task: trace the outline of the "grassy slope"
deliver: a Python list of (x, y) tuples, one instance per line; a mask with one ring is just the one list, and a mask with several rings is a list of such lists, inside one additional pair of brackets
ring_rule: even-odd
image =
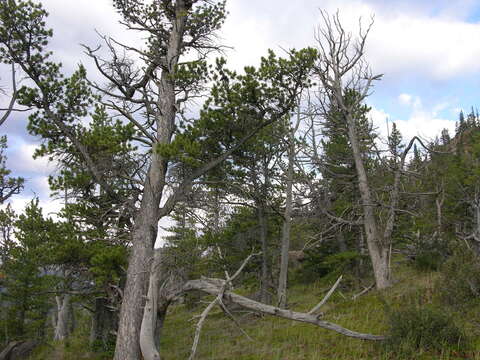
[[(214, 309), (205, 323), (197, 353), (197, 359), (218, 360), (222, 359), (255, 360), (350, 359), (412, 359), (386, 352), (382, 346), (377, 343), (357, 340), (309, 325), (267, 316), (261, 317), (240, 313), (236, 315), (244, 330), (253, 338), (253, 342), (249, 341), (230, 320), (226, 318), (220, 310)], [(418, 272), (409, 267), (402, 266), (394, 271), (398, 280), (393, 287), (384, 292), (372, 291), (353, 302), (351, 293), (338, 291), (332, 296), (323, 310), (325, 314), (324, 319), (337, 323), (353, 330), (377, 334), (385, 334), (388, 326), (384, 309), (386, 301), (393, 308), (414, 302), (425, 304), (430, 303), (434, 297), (433, 290), (438, 274)], [(196, 319), (190, 320), (201, 312), (207, 304), (202, 305), (190, 311), (183, 305), (172, 306), (167, 317), (162, 339), (162, 360), (182, 360), (188, 358), (193, 338)], [(73, 360), (80, 359), (98, 360), (111, 358), (87, 352), (88, 346), (88, 322), (84, 322), (67, 344), (49, 344), (41, 348), (32, 359), (69, 359)], [(474, 348), (479, 349), (479, 355), (473, 354), (469, 357), (459, 357), (446, 351), (442, 353), (419, 353), (416, 359), (480, 359), (480, 331), (480, 306), (470, 308), (469, 312), (456, 317), (465, 328), (474, 340)], [(313, 284), (293, 286), (289, 293), (292, 310), (307, 311), (321, 299), (328, 289), (332, 282), (318, 282)]]
[[(400, 359), (400, 356), (386, 352), (382, 346), (376, 343), (349, 338), (314, 326), (271, 317), (257, 317), (249, 316), (239, 317), (243, 328), (255, 341), (251, 342), (242, 334), (237, 327), (219, 311), (212, 312), (204, 326), (196, 359), (232, 359), (245, 360), (276, 359), (280, 360), (317, 359)], [(388, 326), (385, 313), (385, 301), (394, 308), (413, 301), (427, 304), (433, 300), (433, 284), (438, 274), (417, 272), (410, 268), (405, 267), (396, 271), (398, 281), (391, 289), (382, 292), (372, 291), (353, 302), (349, 293), (336, 293), (324, 308), (325, 319), (339, 324), (353, 330), (375, 334), (385, 334)], [(183, 306), (175, 306), (170, 313), (165, 324), (164, 336), (162, 342), (162, 355), (164, 360), (187, 359), (193, 339), (195, 320), (188, 322), (191, 318), (202, 311), (203, 307), (190, 311)], [(296, 286), (290, 289), (290, 301), (292, 310), (307, 311), (319, 301), (328, 289), (327, 284), (319, 282), (305, 286)], [(478, 327), (473, 326), (476, 317), (480, 321), (479, 307), (459, 318), (459, 322), (467, 326), (469, 333), (476, 339), (480, 335)], [(458, 359), (466, 357), (458, 357), (446, 350), (442, 353), (425, 353), (416, 355), (418, 359)], [(471, 354), (470, 359), (480, 359), (480, 355)], [(480, 341), (473, 346), (480, 350)]]

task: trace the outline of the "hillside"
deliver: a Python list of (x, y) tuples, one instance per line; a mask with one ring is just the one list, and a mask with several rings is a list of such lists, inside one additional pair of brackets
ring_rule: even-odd
[[(421, 271), (402, 261), (395, 265), (397, 277), (394, 285), (390, 289), (382, 291), (372, 290), (352, 301), (354, 292), (339, 288), (329, 300), (323, 309), (325, 320), (334, 322), (353, 330), (376, 334), (387, 334), (389, 327), (387, 312), (399, 309), (434, 306), (452, 314), (456, 324), (462, 327), (468, 335), (471, 342), (465, 352), (452, 349), (446, 345), (441, 351), (433, 350), (418, 350), (407, 347), (402, 349), (402, 354), (396, 353), (396, 348), (390, 345), (354, 339), (306, 324), (239, 311), (235, 313), (244, 331), (251, 337), (253, 341), (244, 336), (235, 324), (218, 309), (212, 310), (204, 325), (196, 359), (211, 360), (233, 359), (246, 360), (276, 359), (280, 360), (323, 359), (480, 359), (480, 301), (464, 312), (456, 312), (441, 306), (438, 301), (435, 288), (440, 276), (439, 272)], [(171, 306), (163, 331), (161, 345), (162, 359), (169, 360), (187, 359), (190, 354), (197, 318), (204, 308), (205, 304), (191, 308), (184, 304)], [(88, 326), (80, 326), (68, 345), (60, 343), (51, 344), (40, 349), (30, 360), (51, 359), (84, 359), (95, 360), (112, 358), (107, 354), (94, 356), (86, 352), (88, 341)], [(331, 281), (320, 280), (314, 283), (294, 286), (290, 291), (292, 310), (307, 311), (319, 302), (331, 286)]]

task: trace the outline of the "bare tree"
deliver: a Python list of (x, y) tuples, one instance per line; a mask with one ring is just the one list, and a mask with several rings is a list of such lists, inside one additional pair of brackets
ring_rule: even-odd
[(389, 249), (382, 236), (375, 213), (375, 204), (369, 183), (358, 136), (355, 115), (358, 109), (369, 94), (374, 81), (380, 79), (382, 75), (373, 75), (364, 59), (365, 42), (372, 25), (373, 20), (365, 31), (360, 27), (359, 37), (353, 40), (351, 34), (345, 31), (340, 21), (338, 13), (331, 17), (327, 13), (321, 12), (324, 25), (317, 30), (317, 42), (319, 46), (320, 54), (316, 69), (316, 75), (322, 86), (321, 92), (322, 100), (321, 105), (326, 112), (329, 105), (337, 107), (341, 112), (347, 128), (349, 141), (352, 149), (362, 204), (364, 225), (368, 247), (376, 282), (377, 288), (385, 288), (390, 285), (389, 266)]
[[(23, 189), (24, 179), (22, 178), (13, 178), (9, 176), (10, 172), (6, 167), (6, 161), (5, 150), (7, 146), (7, 139), (5, 135), (0, 138), (0, 204), (4, 203), (8, 199), (13, 195), (18, 194)], [(0, 117), (0, 125), (1, 127), (14, 111), (25, 111), (29, 109), (16, 109), (15, 104), (18, 97), (17, 81), (16, 74), (15, 64), (12, 62), (11, 67), (12, 87), (9, 102), (6, 108), (0, 109), (3, 112)], [(2, 92), (5, 96), (7, 93), (2, 88)]]
[[(373, 82), (381, 79), (382, 75), (373, 74), (364, 58), (366, 40), (373, 23), (373, 16), (367, 28), (363, 30), (361, 20), (358, 37), (353, 39), (351, 33), (346, 32), (340, 21), (338, 11), (333, 17), (322, 11), (323, 27), (319, 27), (316, 37), (319, 48), (319, 57), (316, 67), (315, 74), (321, 85), (319, 96), (319, 108), (322, 115), (326, 117), (331, 106), (339, 110), (345, 126), (353, 156), (360, 195), (363, 220), (355, 223), (347, 221), (350, 225), (363, 224), (377, 288), (381, 289), (389, 286), (391, 282), (390, 271), (390, 261), (392, 238), (400, 196), (401, 177), (405, 174), (405, 164), (407, 155), (416, 141), (429, 150), (418, 137), (413, 137), (401, 152), (393, 151), (393, 165), (388, 166), (393, 174), (393, 182), (388, 193), (389, 201), (386, 206), (375, 198), (369, 179), (365, 163), (365, 157), (360, 142), (360, 135), (356, 117), (372, 90)], [(378, 208), (387, 208), (386, 221), (381, 221)], [(342, 222), (342, 218), (335, 219)]]

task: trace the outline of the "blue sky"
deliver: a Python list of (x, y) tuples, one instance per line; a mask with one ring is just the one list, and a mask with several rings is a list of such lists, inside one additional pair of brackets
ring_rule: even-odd
[[(371, 116), (381, 133), (386, 133), (385, 118), (397, 122), (406, 139), (414, 135), (432, 138), (446, 127), (452, 132), (460, 109), (469, 110), (471, 106), (480, 106), (480, 1), (463, 0), (409, 1), (378, 0), (226, 0), (230, 14), (220, 35), (222, 43), (235, 48), (226, 54), (232, 67), (239, 69), (246, 65), (255, 65), (269, 47), (280, 53), (285, 49), (315, 46), (314, 32), (320, 21), (319, 8), (333, 13), (338, 9), (345, 27), (355, 32), (360, 15), (366, 23), (371, 15), (375, 14), (375, 21), (367, 43), (367, 58), (374, 73), (384, 73), (383, 81), (378, 82), (368, 102), (372, 109)], [(96, 46), (100, 42), (94, 30), (127, 42), (138, 42), (133, 34), (126, 34), (117, 22), (118, 18), (109, 0), (44, 0), (43, 4), (50, 13), (48, 22), (55, 32), (51, 46), (56, 58), (61, 61), (68, 73), (80, 63), (85, 64), (92, 78), (99, 79), (90, 61), (83, 53), (80, 43)], [(56, 168), (45, 159), (32, 160), (31, 156), (38, 141), (27, 134), (25, 114), (15, 114), (0, 130), (9, 137), (8, 165), (14, 173), (26, 177), (27, 183), (25, 192), (11, 201), (18, 210), (36, 193), (47, 212), (55, 212), (59, 205), (50, 199), (46, 177)], [(9, 88), (8, 68), (3, 66), (0, 70), (0, 86)], [(3, 104), (8, 100), (4, 95), (0, 100)]]

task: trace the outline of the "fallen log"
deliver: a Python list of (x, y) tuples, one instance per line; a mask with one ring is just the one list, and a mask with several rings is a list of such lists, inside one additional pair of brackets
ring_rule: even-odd
[(225, 290), (226, 285), (226, 281), (221, 279), (207, 278), (202, 278), (195, 280), (191, 280), (185, 283), (183, 287), (183, 291), (188, 291), (197, 290), (202, 291), (211, 295), (218, 296), (223, 293), (222, 299), (255, 312), (279, 317), (300, 322), (309, 323), (325, 329), (331, 330), (349, 337), (365, 340), (380, 341), (386, 339), (386, 336), (380, 335), (375, 335), (353, 331), (336, 324), (324, 320), (320, 320), (320, 316), (308, 313), (297, 312), (280, 308), (262, 303), (242, 296), (229, 291)]

